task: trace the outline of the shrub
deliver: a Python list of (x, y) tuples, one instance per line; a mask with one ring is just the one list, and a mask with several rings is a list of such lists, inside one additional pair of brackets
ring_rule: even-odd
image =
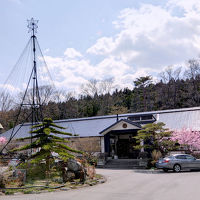
[(5, 188), (5, 179), (3, 175), (4, 174), (0, 174), (0, 188)]
[(12, 190), (6, 190), (5, 193), (5, 195), (13, 195), (14, 193), (14, 191)]
[(26, 175), (27, 181), (41, 179), (45, 179), (46, 175), (45, 173), (46, 171), (46, 165), (42, 163), (38, 164), (26, 163), (24, 163), (20, 165), (19, 168), (24, 169), (28, 170), (27, 171)]
[(83, 159), (85, 159), (88, 164), (96, 166), (97, 165), (98, 157), (94, 155), (92, 154), (94, 153), (87, 153), (89, 152), (85, 153), (84, 152)]
[(24, 190), (23, 193), (25, 194), (29, 194), (33, 193), (33, 190), (31, 189), (27, 189), (29, 190)]
[(153, 150), (151, 154), (152, 159), (151, 163), (153, 166), (154, 167), (155, 167), (155, 163), (162, 157), (162, 153), (160, 151), (154, 150)]

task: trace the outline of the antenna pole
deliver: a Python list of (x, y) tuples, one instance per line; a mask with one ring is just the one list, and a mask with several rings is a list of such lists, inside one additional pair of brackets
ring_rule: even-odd
[[(37, 73), (37, 62), (36, 49), (38, 46), (38, 51), (41, 52), (40, 47), (39, 47), (36, 35), (38, 26), (37, 27), (38, 21), (39, 20), (34, 20), (32, 17), (30, 20), (26, 20), (28, 21), (28, 25), (27, 26), (29, 30), (28, 32), (31, 32), (32, 34), (28, 44), (32, 45), (33, 59), (33, 65), (26, 89), (17, 115), (16, 120), (9, 139), (5, 146), (0, 150), (0, 155), (3, 154), (4, 148), (8, 151), (6, 148), (7, 146), (15, 136), (24, 124), (27, 119), (28, 121), (30, 116), (32, 121), (32, 126), (42, 121), (43, 118), (42, 113), (42, 108), (40, 96), (39, 91)], [(20, 127), (16, 129), (16, 126), (19, 121), (19, 117), (23, 106), (30, 106), (31, 110), (31, 114), (27, 117), (23, 123), (21, 123)], [(28, 103), (24, 102), (26, 101), (26, 96), (29, 91), (29, 87), (31, 83), (31, 79), (33, 81), (32, 84), (31, 95), (32, 95), (31, 99)], [(33, 140), (32, 133), (31, 134), (31, 155), (33, 151), (32, 146)], [(33, 127), (31, 131), (32, 132), (33, 131)]]
[[(39, 121), (38, 116), (38, 107), (40, 107), (40, 103), (39, 92), (37, 78), (37, 71), (36, 54), (36, 38), (35, 34), (37, 31), (38, 25), (37, 27), (38, 20), (34, 20), (32, 17), (30, 21), (29, 19), (28, 22), (29, 33), (31, 30), (32, 34), (31, 39), (32, 39), (33, 57), (33, 80), (32, 97), (32, 126), (37, 122)], [(32, 133), (31, 134), (31, 145), (33, 141), (32, 138)], [(31, 149), (31, 155), (32, 153), (32, 147)], [(32, 132), (32, 130), (30, 131)]]

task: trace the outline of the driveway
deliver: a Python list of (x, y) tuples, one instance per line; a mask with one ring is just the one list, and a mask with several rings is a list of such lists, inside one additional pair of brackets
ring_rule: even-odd
[(120, 170), (102, 169), (98, 169), (97, 172), (107, 177), (107, 182), (103, 184), (98, 185), (77, 190), (64, 191), (58, 192), (54, 192), (39, 194), (16, 195), (14, 196), (1, 196), (0, 199), (11, 200), (196, 200), (200, 199), (200, 172), (163, 173), (162, 171), (150, 173), (151, 172), (147, 170)]

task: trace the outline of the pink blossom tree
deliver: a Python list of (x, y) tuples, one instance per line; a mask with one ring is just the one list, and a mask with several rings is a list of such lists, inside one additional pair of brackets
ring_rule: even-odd
[(5, 144), (7, 141), (8, 140), (4, 137), (0, 137), (0, 144)]
[(195, 131), (191, 129), (188, 129), (184, 128), (180, 130), (178, 130), (173, 132), (171, 138), (172, 141), (177, 142), (182, 146), (188, 147), (187, 148), (188, 150), (192, 152), (192, 151), (196, 150), (200, 150), (200, 131)]

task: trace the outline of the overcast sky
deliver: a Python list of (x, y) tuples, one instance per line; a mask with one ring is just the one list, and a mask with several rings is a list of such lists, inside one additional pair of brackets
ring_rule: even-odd
[(199, 57), (200, 51), (200, 1), (198, 0), (135, 0), (30, 0), (0, 0), (0, 22), (1, 26), (0, 31), (0, 83), (3, 83), (14, 65), (26, 44), (30, 36), (27, 30), (27, 19), (33, 17), (39, 20), (37, 36), (51, 74), (57, 87), (70, 91), (79, 91), (80, 85), (91, 79), (102, 80), (112, 78), (115, 84), (120, 88), (127, 87), (132, 88), (134, 79), (140, 76), (151, 75), (156, 77), (161, 70), (170, 65), (182, 65), (186, 60)]

